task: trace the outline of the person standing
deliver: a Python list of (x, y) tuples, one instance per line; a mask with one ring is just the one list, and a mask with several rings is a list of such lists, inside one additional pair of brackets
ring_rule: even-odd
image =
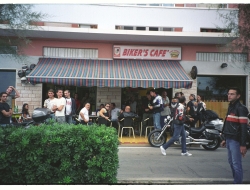
[(192, 154), (186, 151), (186, 136), (184, 127), (184, 123), (186, 120), (193, 120), (193, 118), (189, 118), (189, 119), (186, 117), (186, 113), (184, 104), (186, 99), (184, 98), (186, 97), (182, 96), (179, 98), (179, 102), (178, 104), (178, 100), (176, 97), (172, 100), (174, 107), (172, 111), (174, 130), (173, 136), (172, 136), (170, 140), (161, 146), (160, 147), (161, 153), (164, 155), (166, 155), (166, 149), (170, 146), (176, 141), (178, 140), (181, 135), (181, 147), (182, 149), (181, 156), (192, 156)]
[(63, 91), (62, 89), (58, 89), (57, 92), (57, 96), (56, 105), (54, 105), (52, 109), (55, 113), (55, 118), (57, 122), (61, 123), (65, 122), (65, 109), (66, 101), (64, 97), (62, 97), (63, 95)]
[(162, 128), (160, 123), (160, 119), (161, 115), (160, 112), (163, 111), (162, 106), (163, 102), (162, 104), (162, 97), (159, 95), (155, 93), (157, 92), (153, 89), (150, 90), (150, 95), (154, 98), (152, 103), (154, 104), (151, 106), (149, 106), (149, 110), (150, 108), (153, 112), (153, 116), (154, 126), (155, 129), (160, 129)]
[(56, 104), (57, 98), (54, 97), (54, 91), (53, 89), (49, 89), (48, 92), (48, 100), (47, 98), (44, 102), (44, 108), (48, 108), (51, 112), (50, 115), (50, 119), (55, 119), (55, 111), (53, 110), (53, 106), (57, 104), (57, 102)]
[(90, 122), (89, 115), (90, 103), (86, 103), (82, 109), (81, 110), (79, 114), (79, 118), (78, 118), (81, 123), (81, 124), (85, 125), (89, 124), (89, 125), (93, 123)]
[[(8, 96), (6, 102), (7, 103), (9, 104), (10, 108), (12, 108), (12, 99), (15, 99), (20, 97), (20, 93), (12, 86), (9, 86), (6, 90), (6, 92)], [(15, 91), (15, 95), (11, 95), (11, 94), (13, 91), (14, 90)]]
[(2, 92), (0, 95), (1, 99), (0, 104), (0, 126), (4, 127), (10, 124), (10, 119), (12, 116), (12, 112), (13, 114), (12, 110), (7, 102), (7, 98), (8, 94), (6, 92)]
[(199, 126), (201, 126), (203, 114), (206, 110), (206, 104), (202, 101), (202, 97), (199, 95), (197, 95), (198, 110), (198, 116)]
[(193, 127), (195, 127), (195, 125), (197, 121), (197, 115), (194, 113), (198, 111), (196, 110), (197, 108), (194, 104), (195, 100), (195, 96), (194, 94), (190, 94), (189, 98), (189, 102), (187, 104), (187, 114), (191, 116), (191, 117), (195, 119), (191, 122), (190, 121), (190, 126)]
[(130, 101), (130, 105), (129, 105), (131, 109), (131, 112), (137, 113), (137, 102), (135, 101), (135, 97), (133, 96), (131, 96)]
[(162, 93), (162, 97), (163, 105), (164, 110), (161, 112), (161, 119), (160, 123), (161, 121), (161, 126), (164, 126), (164, 120), (167, 116), (171, 114), (170, 107), (169, 109), (169, 104), (170, 102), (168, 96), (167, 98), (167, 93), (165, 89)]
[(112, 126), (116, 128), (117, 130), (118, 128), (118, 117), (122, 112), (123, 111), (119, 108), (117, 108), (115, 103), (111, 103), (110, 106), (110, 110), (112, 111), (110, 111)]
[(222, 148), (223, 147), (227, 147), (228, 153), (228, 161), (232, 171), (234, 180), (233, 183), (236, 184), (241, 184), (243, 180), (242, 157), (245, 157), (247, 151), (246, 144), (247, 134), (248, 114), (248, 110), (244, 105), (240, 103), (239, 98), (240, 100), (241, 93), (240, 89), (236, 87), (231, 87), (228, 91), (228, 101), (230, 102), (222, 131), (222, 137), (224, 137), (224, 139), (221, 143)]
[(76, 104), (75, 99), (70, 97), (70, 92), (69, 90), (65, 90), (64, 93), (65, 98), (66, 102), (65, 113), (65, 121), (70, 124), (73, 122), (73, 118), (72, 118), (74, 114), (75, 116), (76, 112)]
[(147, 126), (147, 121), (145, 121), (145, 119), (150, 118), (154, 117), (153, 116), (153, 110), (151, 110), (149, 109), (149, 105), (152, 105), (153, 103), (152, 97), (151, 96), (149, 92), (146, 93), (147, 100), (143, 102), (142, 107), (143, 105), (143, 110), (144, 112), (142, 118), (142, 133), (143, 137), (145, 135), (145, 131)]
[(81, 107), (81, 101), (80, 101), (77, 93), (75, 93), (74, 97), (76, 105), (76, 114), (79, 114)]

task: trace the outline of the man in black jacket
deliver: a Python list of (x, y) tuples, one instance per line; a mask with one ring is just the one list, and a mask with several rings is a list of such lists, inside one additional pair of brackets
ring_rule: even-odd
[[(139, 118), (139, 116), (133, 112), (131, 112), (131, 110), (130, 106), (126, 106), (124, 112), (123, 112), (118, 116), (118, 120), (120, 121), (124, 118)], [(124, 131), (125, 134), (123, 135), (127, 135), (128, 133), (128, 131)], [(123, 122), (121, 122), (121, 126), (123, 126)], [(133, 124), (132, 125), (134, 128)]]
[(72, 116), (76, 114), (76, 104), (75, 99), (70, 97), (70, 92), (69, 90), (65, 90), (64, 93), (66, 101), (65, 114), (65, 121), (70, 124), (73, 122)]
[(221, 146), (223, 147), (227, 147), (228, 151), (228, 161), (231, 167), (235, 184), (241, 184), (243, 180), (242, 159), (245, 155), (247, 151), (246, 145), (247, 133), (247, 126), (248, 120), (247, 116), (248, 114), (248, 110), (245, 106), (241, 104), (239, 100), (241, 93), (240, 89), (233, 87), (229, 89), (228, 94), (228, 100), (230, 103), (228, 109), (227, 115), (225, 120), (222, 132), (225, 139), (221, 142)]

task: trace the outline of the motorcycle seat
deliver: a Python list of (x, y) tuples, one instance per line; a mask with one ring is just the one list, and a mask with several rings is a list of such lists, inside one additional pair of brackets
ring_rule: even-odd
[(215, 126), (212, 124), (205, 124), (205, 128), (210, 129), (215, 129)]
[(194, 127), (190, 128), (191, 132), (196, 133), (200, 133), (206, 129), (205, 126), (202, 125), (201, 127), (197, 128), (192, 128)]

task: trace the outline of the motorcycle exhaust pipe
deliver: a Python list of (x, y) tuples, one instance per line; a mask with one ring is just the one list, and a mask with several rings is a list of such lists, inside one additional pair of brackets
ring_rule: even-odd
[(191, 137), (188, 137), (194, 141), (199, 142), (205, 142), (206, 143), (213, 142), (213, 140), (201, 139), (195, 139)]
[(209, 143), (201, 142), (192, 142), (188, 143), (185, 144), (196, 144), (203, 145), (207, 145)]

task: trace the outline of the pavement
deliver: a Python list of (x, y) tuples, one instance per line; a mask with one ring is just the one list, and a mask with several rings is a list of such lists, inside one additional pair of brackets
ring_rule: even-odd
[[(180, 146), (173, 145), (167, 149), (167, 156), (162, 155), (159, 148), (155, 148), (145, 144), (146, 145), (119, 145), (119, 150), (118, 154), (119, 158), (119, 165), (117, 178), (118, 180), (118, 184), (129, 185), (199, 185), (213, 185), (211, 184), (225, 185), (232, 184), (233, 179), (231, 170), (227, 160), (227, 150), (224, 148), (219, 148), (215, 151), (208, 151), (197, 145), (192, 146), (188, 151), (194, 155), (189, 157), (185, 156), (180, 156), (181, 149)], [(243, 184), (250, 184), (250, 153), (244, 158), (242, 159), (244, 174)]]

